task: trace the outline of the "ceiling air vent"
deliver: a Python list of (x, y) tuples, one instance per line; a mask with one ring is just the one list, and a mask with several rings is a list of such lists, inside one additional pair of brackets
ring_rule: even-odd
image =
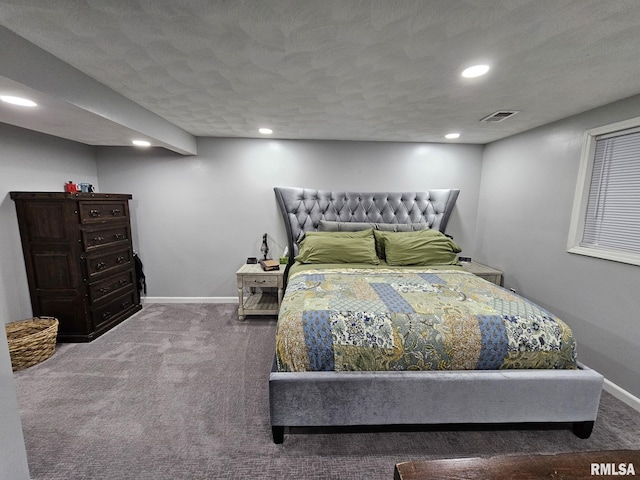
[(481, 122), (492, 123), (496, 123), (501, 122), (513, 116), (520, 111), (511, 111), (503, 110), (495, 112), (488, 116), (480, 120)]

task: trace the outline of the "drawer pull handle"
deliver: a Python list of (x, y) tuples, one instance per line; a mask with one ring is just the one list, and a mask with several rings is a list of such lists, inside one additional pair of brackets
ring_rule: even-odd
[(95, 218), (96, 217), (100, 217), (100, 215), (101, 215), (99, 210), (91, 209), (89, 213), (90, 213), (90, 216)]
[(119, 256), (118, 258), (117, 256), (116, 262), (119, 264), (121, 264), (125, 262), (126, 261), (126, 257), (124, 256)]
[(105, 320), (109, 319), (112, 315), (112, 313), (108, 311), (107, 311), (103, 313), (102, 318), (104, 320)]
[(98, 262), (95, 267), (97, 271), (103, 270), (108, 267), (107, 263), (103, 262)]
[(99, 292), (105, 294), (109, 292), (110, 290), (110, 288), (108, 287), (103, 287), (99, 289)]
[(112, 216), (120, 216), (122, 213), (120, 209), (115, 208), (111, 210)]
[(120, 240), (122, 240), (126, 238), (126, 236), (125, 235), (121, 233), (118, 233), (114, 235), (115, 239)]
[(104, 241), (104, 237), (100, 236), (98, 236), (93, 238), (93, 241), (97, 242), (101, 242)]
[(264, 283), (267, 281), (263, 280), (255, 280), (254, 283)]

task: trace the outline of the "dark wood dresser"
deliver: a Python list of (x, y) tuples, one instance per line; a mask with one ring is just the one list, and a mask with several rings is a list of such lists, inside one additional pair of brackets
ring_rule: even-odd
[(59, 320), (58, 342), (84, 342), (92, 340), (141, 309), (135, 274), (128, 200), (133, 196), (124, 194), (37, 192), (11, 192), (10, 196), (15, 201), (34, 316), (53, 316)]

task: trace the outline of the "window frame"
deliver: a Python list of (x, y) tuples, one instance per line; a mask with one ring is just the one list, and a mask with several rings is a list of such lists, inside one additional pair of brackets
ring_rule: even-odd
[(582, 246), (581, 244), (583, 237), (591, 182), (595, 157), (596, 142), (599, 137), (640, 127), (640, 117), (631, 119), (587, 130), (584, 134), (583, 143), (569, 231), (567, 246), (567, 251), (571, 253), (634, 265), (640, 266), (640, 254), (611, 249)]

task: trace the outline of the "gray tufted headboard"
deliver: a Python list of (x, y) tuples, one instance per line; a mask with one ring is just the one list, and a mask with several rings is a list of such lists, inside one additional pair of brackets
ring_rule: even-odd
[(278, 205), (286, 227), (290, 264), (297, 249), (296, 243), (303, 232), (316, 230), (320, 220), (351, 222), (406, 224), (413, 223), (427, 223), (430, 228), (444, 232), (459, 193), (459, 189), (436, 189), (423, 192), (342, 192), (290, 187), (274, 187)]

